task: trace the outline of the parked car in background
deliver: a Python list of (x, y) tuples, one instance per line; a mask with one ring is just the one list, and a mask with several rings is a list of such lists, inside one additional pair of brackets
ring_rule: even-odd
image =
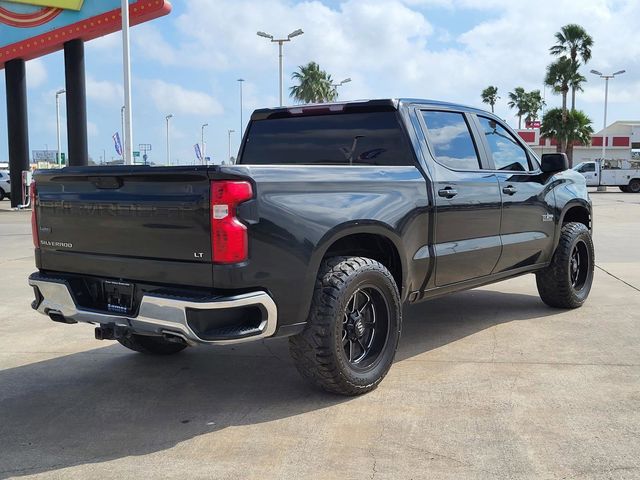
[(0, 201), (6, 198), (10, 198), (11, 190), (9, 171), (0, 171)]
[(587, 186), (618, 186), (620, 190), (626, 193), (640, 193), (640, 161), (608, 161), (603, 162), (599, 160), (597, 161), (589, 161), (581, 163), (573, 167), (574, 170), (582, 174), (586, 180)]
[(236, 165), (160, 167), (135, 166), (77, 167), (36, 171), (32, 222), (37, 270), (28, 280), (36, 293), (32, 307), (58, 323), (93, 323), (98, 340), (116, 340), (131, 350), (149, 354), (173, 354), (195, 344), (227, 344), (273, 337), (290, 337), (290, 353), (304, 378), (329, 391), (350, 396), (375, 389), (392, 365), (401, 331), (403, 303), (412, 303), (534, 272), (542, 301), (555, 308), (578, 308), (587, 300), (593, 277), (592, 208), (583, 176), (567, 168), (566, 154), (548, 154), (539, 159), (518, 136), (494, 114), (454, 104), (416, 100), (379, 100), (258, 110), (253, 114)]

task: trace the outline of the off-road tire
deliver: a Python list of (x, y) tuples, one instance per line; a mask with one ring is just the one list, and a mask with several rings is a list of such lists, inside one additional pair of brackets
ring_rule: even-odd
[[(323, 260), (316, 282), (311, 306), (305, 329), (301, 334), (291, 337), (289, 343), (291, 355), (299, 372), (315, 385), (329, 392), (350, 396), (360, 395), (375, 389), (385, 376), (392, 365), (400, 336), (402, 320), (401, 303), (397, 285), (392, 275), (386, 267), (377, 261), (363, 257), (334, 257)], [(378, 338), (386, 337), (384, 344), (370, 366), (360, 371), (351, 364), (345, 353), (343, 323), (350, 298), (363, 288), (372, 288), (378, 290), (381, 298), (386, 304), (387, 321), (388, 327)]]
[(627, 191), (631, 193), (640, 193), (640, 180), (638, 179), (632, 179), (627, 187)]
[[(548, 305), (555, 308), (571, 309), (581, 307), (588, 297), (592, 285), (595, 265), (594, 247), (589, 229), (582, 223), (571, 222), (563, 225), (559, 242), (550, 265), (536, 274), (536, 284), (542, 301)], [(578, 244), (582, 244), (579, 248), (588, 255), (585, 266), (585, 274), (584, 281), (574, 287), (572, 283), (571, 270), (572, 256)]]
[(187, 345), (183, 343), (173, 342), (158, 336), (147, 336), (132, 334), (131, 335), (119, 338), (117, 340), (120, 344), (129, 349), (141, 353), (151, 355), (170, 355), (178, 353), (185, 349)]

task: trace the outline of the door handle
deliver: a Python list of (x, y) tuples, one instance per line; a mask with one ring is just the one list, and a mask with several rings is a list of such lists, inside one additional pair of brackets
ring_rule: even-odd
[(510, 185), (508, 186), (507, 186), (502, 189), (503, 193), (509, 195), (514, 195), (516, 192), (517, 194), (517, 189), (514, 187)]
[(438, 193), (439, 196), (442, 197), (449, 199), (454, 197), (458, 194), (457, 190), (449, 186), (439, 190)]

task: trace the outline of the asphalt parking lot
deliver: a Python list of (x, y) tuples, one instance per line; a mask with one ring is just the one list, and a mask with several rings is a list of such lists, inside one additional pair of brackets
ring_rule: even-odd
[(405, 310), (404, 331), (395, 365), (378, 390), (359, 398), (342, 398), (314, 391), (299, 377), (289, 359), (286, 340), (223, 348), (194, 348), (172, 358), (151, 358), (136, 354), (112, 342), (97, 342), (89, 325), (58, 325), (30, 310), (32, 292), (25, 280), (34, 269), (28, 212), (8, 212), (9, 201), (0, 204), (0, 478), (108, 478), (351, 479), (494, 478), (517, 479), (626, 479), (640, 476), (640, 194), (594, 193), (597, 270), (591, 297), (583, 308), (569, 312), (550, 309), (539, 300), (532, 275), (410, 307)]

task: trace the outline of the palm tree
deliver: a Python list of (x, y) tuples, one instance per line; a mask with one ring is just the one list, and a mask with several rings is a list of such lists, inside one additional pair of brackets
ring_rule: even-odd
[(518, 129), (521, 129), (521, 124), (522, 116), (527, 113), (527, 94), (523, 87), (516, 87), (513, 92), (508, 92), (509, 99), (508, 106), (511, 108), (515, 108), (517, 112), (516, 115), (519, 118)]
[(290, 96), (300, 103), (322, 103), (336, 100), (338, 96), (337, 89), (332, 85), (333, 83), (331, 76), (321, 69), (316, 62), (311, 62), (306, 65), (299, 66), (299, 71), (293, 73), (291, 78), (298, 81), (299, 84), (290, 88)]
[(491, 105), (491, 112), (494, 113), (494, 107), (500, 97), (498, 95), (498, 88), (494, 86), (489, 86), (483, 90), (481, 94), (482, 102)]
[(541, 94), (540, 90), (533, 90), (533, 91), (526, 93), (526, 109), (525, 118), (526, 122), (534, 121), (538, 119), (538, 113), (542, 108), (545, 104)]
[[(574, 24), (569, 24), (562, 27), (560, 31), (555, 34), (556, 40), (556, 44), (550, 48), (550, 54), (557, 56), (567, 56), (577, 68), (579, 59), (585, 64), (591, 59), (591, 48), (594, 42), (592, 38), (581, 25)], [(576, 91), (580, 89), (579, 86), (571, 86), (572, 95), (571, 110), (575, 110), (575, 97)]]
[(567, 112), (567, 95), (569, 92), (569, 88), (576, 77), (576, 75), (580, 75), (571, 60), (566, 57), (560, 57), (558, 60), (547, 67), (547, 73), (544, 79), (544, 84), (552, 88), (554, 93), (559, 93), (562, 97), (562, 119), (566, 118)]
[(561, 152), (565, 151), (561, 145), (568, 145), (566, 152), (569, 159), (570, 167), (573, 167), (573, 145), (576, 141), (581, 144), (586, 145), (590, 143), (591, 137), (594, 132), (591, 126), (592, 121), (584, 112), (577, 110), (573, 110), (565, 114), (560, 108), (555, 108), (547, 111), (543, 118), (540, 132), (543, 137), (550, 138), (555, 138), (558, 142), (557, 152)]

